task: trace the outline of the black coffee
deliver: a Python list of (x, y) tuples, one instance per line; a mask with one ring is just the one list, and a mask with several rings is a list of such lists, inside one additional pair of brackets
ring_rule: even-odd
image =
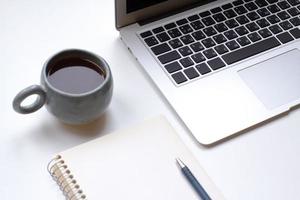
[(47, 73), (48, 80), (52, 86), (60, 90), (68, 93), (77, 94), (85, 93), (90, 91), (96, 88), (104, 82), (105, 78), (105, 73), (100, 66), (93, 62), (85, 59), (77, 58), (66, 58), (68, 59), (63, 59), (49, 65)]

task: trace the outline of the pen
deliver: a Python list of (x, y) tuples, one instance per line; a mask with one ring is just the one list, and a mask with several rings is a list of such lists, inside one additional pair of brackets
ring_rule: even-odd
[(176, 158), (176, 161), (181, 169), (181, 171), (189, 182), (193, 187), (197, 193), (201, 198), (203, 200), (211, 200), (211, 199), (207, 193), (195, 177), (186, 165), (178, 158)]

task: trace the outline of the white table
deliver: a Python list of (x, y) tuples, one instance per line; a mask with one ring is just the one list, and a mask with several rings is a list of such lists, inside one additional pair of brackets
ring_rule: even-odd
[[(300, 133), (300, 110), (295, 110), (289, 114), (211, 148), (206, 148), (196, 143), (168, 104), (123, 44), (114, 26), (114, 6), (113, 1), (95, 0), (63, 0), (41, 1), (35, 0), (21, 1), (1, 0), (0, 5), (0, 87), (1, 96), (0, 100), (1, 112), (0, 149), (0, 199), (41, 199), (45, 200), (64, 199), (58, 188), (46, 171), (46, 164), (55, 153), (104, 135), (108, 132), (133, 125), (158, 114), (164, 114), (174, 126), (183, 140), (195, 155), (203, 167), (228, 200), (237, 200), (270, 199), (274, 200), (298, 199), (300, 195)], [(21, 115), (14, 112), (11, 105), (12, 99), (18, 91), (31, 84), (39, 83), (39, 78), (42, 65), (47, 58), (56, 52), (68, 48), (80, 48), (92, 51), (104, 57), (111, 66), (115, 84), (113, 99), (109, 108), (103, 117), (93, 124), (76, 128), (62, 124), (52, 117), (44, 108), (33, 114), (27, 115)], [(102, 199), (108, 199), (108, 197), (98, 197)]]

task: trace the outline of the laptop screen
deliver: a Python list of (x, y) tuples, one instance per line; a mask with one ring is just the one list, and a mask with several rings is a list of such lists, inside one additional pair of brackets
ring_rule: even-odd
[(118, 29), (127, 25), (141, 21), (153, 18), (159, 16), (167, 14), (173, 11), (180, 10), (188, 6), (193, 6), (196, 4), (203, 4), (216, 0), (115, 0), (116, 21), (116, 25), (117, 29)]
[(150, 6), (163, 2), (168, 1), (166, 0), (143, 0), (145, 1), (137, 0), (127, 0), (126, 3), (127, 14), (128, 13), (130, 13), (138, 10), (143, 9)]

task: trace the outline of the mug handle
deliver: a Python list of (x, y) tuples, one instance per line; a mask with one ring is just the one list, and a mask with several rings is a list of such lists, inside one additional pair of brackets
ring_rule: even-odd
[[(24, 89), (18, 93), (15, 97), (13, 101), (13, 107), (16, 112), (23, 114), (28, 114), (36, 111), (42, 107), (45, 104), (46, 100), (46, 93), (44, 89), (41, 86), (37, 85), (33, 85)], [(38, 95), (38, 96), (35, 101), (31, 104), (26, 106), (22, 106), (21, 103), (29, 96), (34, 94)]]

